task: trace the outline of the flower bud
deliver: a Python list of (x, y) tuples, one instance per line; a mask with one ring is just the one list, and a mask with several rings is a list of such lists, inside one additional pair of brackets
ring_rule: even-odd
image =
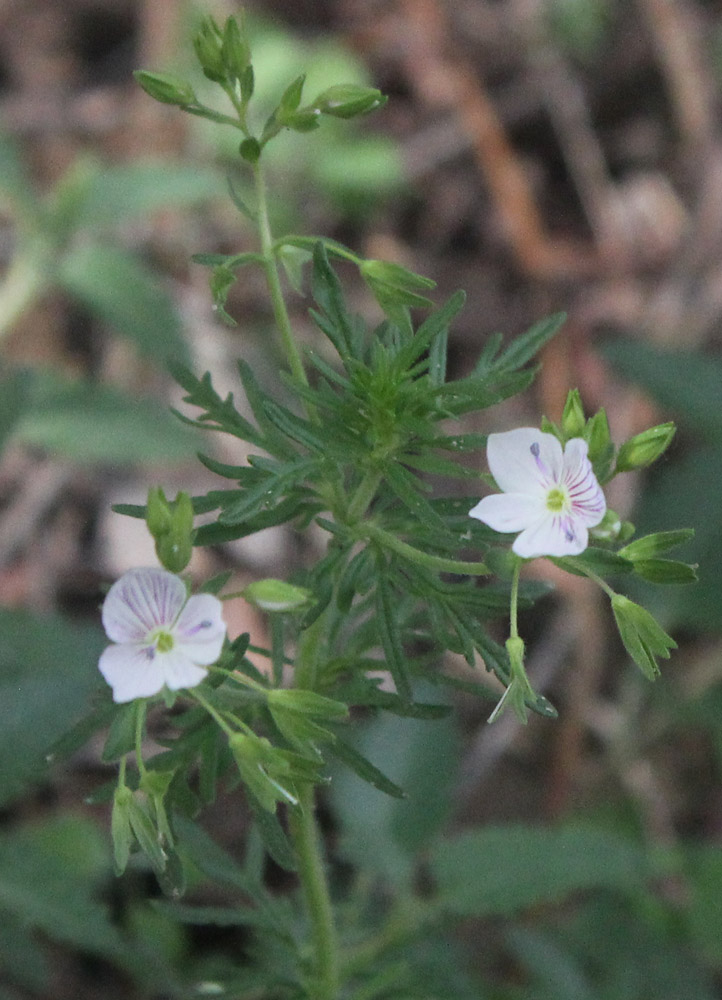
[(224, 27), (221, 48), (222, 61), (225, 68), (228, 79), (240, 81), (244, 76), (246, 70), (250, 63), (251, 55), (249, 45), (244, 32), (235, 18), (231, 16), (227, 20)]
[(191, 498), (187, 493), (181, 491), (173, 502), (168, 501), (161, 487), (154, 487), (149, 490), (146, 512), (146, 523), (155, 543), (156, 553), (162, 565), (172, 573), (180, 573), (188, 564), (192, 554), (193, 532), (193, 510)]
[(149, 488), (146, 510), (146, 523), (149, 531), (153, 538), (156, 539), (170, 530), (171, 522), (171, 508), (162, 488), (158, 486)]
[(608, 508), (601, 522), (597, 526), (590, 528), (590, 534), (596, 539), (606, 541), (617, 541), (622, 530), (622, 523), (618, 514), (614, 511)]
[(304, 133), (312, 131), (319, 127), (320, 123), (320, 113), (317, 108), (310, 107), (300, 109), (292, 114), (283, 116), (282, 123), (284, 126), (300, 133)]
[(242, 158), (247, 162), (254, 165), (258, 160), (261, 152), (261, 148), (258, 142), (255, 138), (246, 138), (240, 143), (239, 152)]
[(268, 578), (249, 584), (242, 592), (243, 596), (248, 602), (262, 610), (269, 613), (294, 611), (304, 607), (311, 601), (312, 593), (308, 590), (277, 579)]
[(181, 107), (185, 107), (196, 102), (196, 96), (190, 85), (181, 78), (171, 74), (152, 73), (140, 70), (133, 73), (134, 77), (143, 90), (150, 96), (159, 102)]
[(179, 573), (186, 568), (192, 556), (193, 540), (193, 511), (191, 497), (185, 492), (180, 492), (171, 506), (171, 523), (169, 531), (156, 540), (156, 551), (162, 565), (171, 572)]
[(398, 307), (415, 307), (426, 308), (433, 305), (432, 301), (418, 292), (436, 287), (434, 281), (412, 272), (400, 265), (390, 261), (369, 259), (362, 262), (359, 268), (361, 275), (381, 307), (391, 316)]
[(649, 466), (661, 456), (670, 444), (676, 431), (675, 423), (669, 422), (649, 429), (631, 438), (622, 445), (617, 456), (616, 471), (621, 472), (644, 468)]
[(379, 90), (360, 86), (353, 84), (339, 84), (329, 88), (316, 97), (312, 105), (322, 114), (345, 119), (368, 113), (384, 105), (388, 99)]
[(582, 436), (585, 426), (585, 418), (579, 390), (575, 388), (569, 391), (562, 415), (561, 426), (563, 432), (566, 439)]
[(203, 22), (200, 30), (193, 40), (195, 52), (205, 76), (213, 82), (221, 83), (226, 81), (227, 73), (223, 53), (223, 36), (218, 26), (212, 17), (207, 17)]
[(600, 409), (587, 422), (583, 435), (588, 444), (588, 456), (594, 467), (597, 474), (600, 478), (605, 479), (604, 470), (608, 471), (614, 451), (607, 416), (604, 409)]

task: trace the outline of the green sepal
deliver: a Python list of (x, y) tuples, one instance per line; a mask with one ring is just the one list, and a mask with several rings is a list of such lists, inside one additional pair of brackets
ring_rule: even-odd
[(261, 580), (255, 581), (245, 587), (242, 593), (245, 600), (261, 610), (268, 613), (290, 612), (305, 609), (314, 597), (310, 590), (276, 579), (268, 578)]
[(230, 289), (235, 284), (236, 276), (232, 270), (224, 264), (216, 267), (212, 271), (209, 284), (214, 303), (214, 309), (227, 325), (236, 326), (236, 322), (230, 314), (226, 311), (225, 306)]
[(165, 73), (155, 73), (139, 70), (133, 73), (135, 80), (148, 95), (159, 102), (176, 106), (183, 108), (196, 103), (196, 96), (191, 86), (183, 79), (174, 75)]
[(165, 869), (167, 862), (167, 856), (161, 844), (161, 837), (146, 805), (141, 803), (137, 796), (131, 795), (127, 802), (128, 817), (132, 831), (141, 850), (147, 857), (151, 865), (156, 873), (161, 872)]
[(303, 267), (312, 260), (312, 252), (287, 244), (281, 244), (276, 249), (275, 253), (284, 270), (290, 285), (299, 294), (303, 294)]
[(396, 263), (380, 260), (364, 260), (359, 267), (360, 273), (384, 312), (395, 322), (401, 320), (399, 325), (405, 326), (407, 320), (400, 314), (400, 310), (410, 308), (428, 308), (434, 305), (431, 299), (419, 293), (423, 290), (428, 290), (435, 287), (434, 281), (414, 273)]
[(301, 74), (286, 88), (280, 100), (278, 108), (278, 119), (284, 124), (286, 124), (286, 117), (293, 114), (299, 107), (306, 78), (306, 74)]
[(638, 559), (634, 561), (634, 570), (636, 574), (649, 582), (666, 585), (685, 585), (698, 582), (697, 568), (696, 564), (689, 564), (675, 560), (658, 558)]
[(209, 16), (204, 19), (200, 29), (193, 40), (195, 52), (204, 74), (210, 80), (217, 83), (224, 83), (226, 79), (226, 67), (223, 55), (223, 34), (214, 19)]
[[(226, 21), (223, 31), (221, 47), (221, 56), (227, 79), (241, 82), (250, 63), (251, 55), (250, 48), (244, 32), (235, 17), (231, 16)], [(244, 94), (245, 99), (247, 104), (247, 98)]]
[(603, 407), (588, 420), (583, 435), (588, 445), (588, 456), (598, 480), (602, 485), (609, 480), (614, 458), (614, 449), (607, 416)]
[(273, 708), (278, 707), (290, 712), (306, 715), (310, 715), (320, 718), (337, 720), (348, 717), (348, 707), (345, 703), (334, 700), (312, 691), (298, 688), (277, 688), (269, 691), (267, 695), (269, 706)]
[(582, 436), (584, 431), (586, 422), (580, 394), (578, 389), (574, 388), (569, 391), (562, 414), (561, 423), (561, 429), (566, 440)]
[(306, 107), (285, 116), (282, 123), (284, 126), (300, 133), (306, 133), (316, 130), (320, 125), (320, 120), (319, 113), (315, 108)]
[(669, 446), (676, 432), (676, 425), (672, 422), (668, 422), (649, 429), (627, 440), (619, 449), (616, 462), (616, 472), (622, 472), (645, 468), (657, 460)]
[(369, 113), (383, 106), (387, 101), (387, 97), (378, 90), (353, 84), (339, 84), (330, 87), (317, 96), (313, 102), (313, 107), (322, 114), (345, 119)]
[(132, 792), (125, 784), (116, 788), (113, 798), (111, 818), (111, 834), (113, 846), (114, 868), (115, 874), (119, 876), (123, 874), (128, 863), (133, 842), (133, 836), (130, 823), (129, 803), (132, 798)]
[(586, 576), (585, 568), (603, 577), (631, 573), (634, 569), (633, 563), (619, 554), (594, 546), (590, 546), (577, 556), (549, 557), (553, 563), (566, 571), (575, 575)]
[(669, 658), (670, 650), (676, 648), (676, 643), (661, 627), (648, 611), (620, 594), (614, 594), (611, 600), (612, 608), (621, 639), (630, 656), (648, 679), (653, 680), (659, 675), (657, 657)]
[(171, 510), (162, 487), (149, 487), (145, 518), (148, 529), (154, 539), (168, 532), (171, 526)]
[(670, 531), (658, 532), (642, 537), (631, 542), (619, 551), (619, 555), (632, 561), (652, 559), (692, 539), (695, 533), (693, 529), (679, 529)]

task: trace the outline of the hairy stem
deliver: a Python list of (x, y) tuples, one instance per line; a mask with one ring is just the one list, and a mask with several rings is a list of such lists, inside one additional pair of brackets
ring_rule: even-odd
[(275, 319), (281, 338), (288, 365), (294, 377), (302, 384), (308, 386), (308, 381), (302, 359), (294, 338), (282, 290), (270, 227), (265, 180), (260, 163), (258, 161), (253, 167), (257, 204), (257, 220), (267, 282)]
[(314, 961), (314, 989), (311, 995), (312, 1000), (336, 1000), (338, 987), (338, 951), (334, 918), (328, 883), (323, 861), (321, 840), (316, 820), (314, 787), (305, 785), (299, 793), (299, 807), (289, 810), (291, 836), (298, 864), (298, 871), (311, 924)]
[(462, 575), (487, 575), (491, 572), (484, 562), (471, 562), (438, 556), (425, 552), (410, 545), (384, 529), (372, 524), (365, 524), (364, 529), (367, 536), (412, 562), (434, 570)]

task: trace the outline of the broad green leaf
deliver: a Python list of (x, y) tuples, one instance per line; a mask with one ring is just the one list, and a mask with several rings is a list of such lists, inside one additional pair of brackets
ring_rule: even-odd
[[(27, 827), (0, 839), (0, 910), (5, 920), (12, 920), (41, 931), (53, 940), (65, 943), (93, 954), (111, 959), (128, 961), (130, 950), (111, 921), (107, 906), (93, 899), (93, 877), (99, 875), (97, 858), (105, 868), (108, 862), (97, 828), (87, 820), (57, 820), (48, 827)], [(67, 844), (68, 823), (72, 824), (74, 843)]]
[(94, 232), (103, 226), (124, 225), (131, 219), (138, 217), (145, 218), (151, 213), (164, 209), (178, 211), (185, 207), (225, 196), (225, 183), (216, 171), (201, 165), (174, 164), (163, 160), (102, 167), (89, 182), (78, 209), (76, 225), (86, 227)]
[(592, 828), (537, 828), (530, 826), (499, 826), (467, 832), (441, 842), (432, 850), (431, 867), (437, 886), (441, 905), (451, 913), (466, 916), (509, 915), (536, 905), (558, 902), (581, 890), (602, 888), (626, 891), (643, 885), (648, 875), (644, 851), (632, 842), (604, 830)]
[[(339, 753), (339, 742), (329, 750), (352, 770), (336, 768), (330, 788), (331, 801), (341, 821), (341, 849), (343, 854), (362, 866), (402, 884), (411, 876), (416, 855), (437, 836), (449, 816), (458, 752), (457, 736), (453, 717), (433, 720), (399, 719), (383, 713), (356, 731), (351, 748), (354, 758)], [(383, 769), (383, 782), (379, 783), (376, 763)], [(370, 774), (365, 768), (366, 763), (372, 765)]]
[(188, 350), (183, 335), (180, 320), (170, 297), (163, 289), (159, 279), (129, 252), (116, 247), (80, 243), (64, 257), (59, 272), (59, 279), (63, 287), (91, 312), (109, 324), (118, 333), (130, 338), (143, 354), (161, 364), (170, 358), (183, 362), (188, 359)]
[(103, 685), (97, 669), (98, 658), (107, 641), (100, 628), (72, 624), (58, 616), (37, 616), (25, 611), (0, 608), (0, 633), (3, 637), (0, 654), (0, 804), (5, 804), (24, 790), (28, 784), (46, 774), (48, 764), (46, 757), (58, 739), (89, 711), (90, 696)]
[(80, 380), (64, 381), (48, 373), (40, 373), (35, 377), (33, 388), (14, 430), (15, 437), (24, 444), (58, 454), (84, 464), (184, 461), (191, 457), (199, 444), (197, 435), (183, 426), (163, 407), (153, 400), (133, 398), (113, 388)]

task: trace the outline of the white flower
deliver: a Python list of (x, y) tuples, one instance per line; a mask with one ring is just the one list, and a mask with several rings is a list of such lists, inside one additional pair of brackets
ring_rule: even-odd
[(606, 511), (606, 502), (587, 455), (587, 443), (581, 438), (569, 439), (564, 450), (555, 436), (532, 428), (521, 428), (488, 436), (487, 457), (490, 470), (503, 493), (484, 497), (469, 513), (498, 532), (521, 532), (511, 547), (522, 558), (578, 555), (588, 546), (588, 529), (600, 523)]
[(207, 675), (206, 667), (218, 660), (227, 628), (221, 618), (222, 604), (214, 595), (202, 594), (188, 597), (185, 585), (178, 576), (161, 568), (140, 568), (127, 571), (110, 589), (103, 604), (102, 620), (107, 636), (116, 644), (105, 649), (99, 660), (99, 670), (112, 688), (114, 701), (120, 703), (157, 694), (165, 687), (173, 691), (198, 685)]

